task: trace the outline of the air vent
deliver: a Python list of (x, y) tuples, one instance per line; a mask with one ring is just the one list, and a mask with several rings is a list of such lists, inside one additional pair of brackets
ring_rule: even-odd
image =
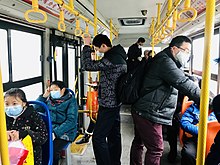
[(137, 26), (144, 25), (146, 17), (144, 18), (120, 18), (118, 19), (122, 26)]

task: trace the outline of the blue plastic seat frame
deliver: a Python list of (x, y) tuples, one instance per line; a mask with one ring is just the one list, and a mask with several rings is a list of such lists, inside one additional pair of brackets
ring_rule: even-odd
[(53, 163), (53, 145), (52, 128), (52, 124), (50, 116), (50, 114), (49, 110), (47, 106), (44, 102), (38, 101), (29, 101), (27, 102), (31, 105), (37, 104), (35, 105), (40, 105), (45, 111), (45, 113), (39, 112), (38, 112), (42, 117), (42, 118), (44, 121), (46, 125), (48, 133), (48, 138), (46, 142), (42, 147), (42, 155), (43, 165), (52, 165)]

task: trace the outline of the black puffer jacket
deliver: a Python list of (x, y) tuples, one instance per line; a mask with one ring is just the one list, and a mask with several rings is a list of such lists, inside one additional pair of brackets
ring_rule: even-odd
[(46, 142), (48, 136), (46, 126), (40, 115), (36, 112), (32, 106), (28, 106), (22, 114), (16, 119), (6, 116), (7, 130), (15, 130), (19, 131), (19, 138), (22, 139), (26, 137), (29, 134), (32, 139), (34, 155), (34, 159), (35, 165), (41, 165), (42, 163), (42, 150), (41, 146)]
[(200, 90), (189, 78), (185, 76), (183, 71), (178, 68), (182, 66), (176, 61), (171, 53), (170, 48), (166, 48), (166, 49), (159, 53), (153, 58), (149, 68), (145, 76), (142, 89), (141, 88), (141, 93), (142, 97), (132, 106), (132, 110), (136, 112), (143, 117), (153, 122), (161, 124), (170, 125), (172, 124), (172, 120), (174, 112), (176, 107), (177, 97), (177, 90), (178, 90), (185, 95), (189, 96), (189, 98), (193, 100), (198, 104), (200, 99)]
[(125, 51), (121, 45), (117, 45), (117, 46), (112, 47), (109, 51), (105, 53), (103, 58), (101, 60), (93, 61), (91, 59), (91, 48), (88, 46), (84, 46), (82, 54), (82, 69), (86, 70), (87, 71), (100, 71), (100, 79), (98, 95), (99, 105), (109, 108), (114, 108), (119, 106), (119, 103), (116, 96), (116, 84), (120, 76), (127, 71), (127, 65), (125, 59), (126, 61), (127, 56)]

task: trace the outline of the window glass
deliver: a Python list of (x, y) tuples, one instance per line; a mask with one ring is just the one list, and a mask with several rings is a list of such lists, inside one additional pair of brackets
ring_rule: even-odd
[(203, 49), (204, 42), (204, 38), (200, 38), (193, 40), (193, 41), (192, 45), (193, 43), (193, 69), (195, 70), (202, 71), (203, 54), (204, 48)]
[(0, 39), (1, 37), (0, 42), (0, 62), (2, 63), (0, 63), (2, 78), (2, 82), (5, 83), (9, 81), (9, 76), (8, 61), (8, 55), (7, 46), (8, 48), (7, 43), (7, 31), (3, 29), (0, 29), (0, 37), (1, 35)]
[(217, 95), (217, 81), (211, 80), (210, 83), (210, 91), (215, 95)]
[(71, 48), (68, 48), (68, 68), (69, 66), (68, 71), (69, 75), (68, 80), (69, 80), (68, 84), (69, 83), (68, 87), (73, 90), (74, 89), (75, 89), (74, 85), (75, 79), (75, 62), (76, 64), (75, 59), (75, 49)]
[(34, 77), (41, 76), (41, 63), (40, 59), (41, 53), (41, 36), (39, 35), (29, 33), (15, 30), (11, 30), (12, 54), (12, 71), (13, 81), (17, 81), (19, 80), (26, 79)]
[(63, 72), (62, 57), (62, 47), (56, 47), (56, 59), (57, 73), (57, 80), (63, 81)]
[(28, 101), (35, 100), (37, 99), (39, 95), (43, 93), (42, 90), (42, 82), (38, 83), (31, 85), (20, 88), (25, 92), (26, 96), (26, 97)]

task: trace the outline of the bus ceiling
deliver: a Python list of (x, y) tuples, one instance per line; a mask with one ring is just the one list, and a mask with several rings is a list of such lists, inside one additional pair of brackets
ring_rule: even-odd
[[(157, 19), (157, 4), (161, 3), (160, 17), (162, 22), (167, 14), (168, 0), (163, 0), (151, 1), (141, 0), (137, 1), (133, 0), (114, 0), (108, 1), (96, 0), (97, 16), (98, 20), (97, 29), (97, 33), (104, 33), (110, 36), (110, 18), (112, 21), (114, 33), (113, 37), (113, 41), (115, 44), (120, 43), (124, 46), (127, 47), (136, 41), (141, 36), (147, 38), (146, 46), (150, 46), (151, 39), (149, 36), (149, 29), (152, 23), (152, 18)], [(85, 32), (87, 26), (87, 32), (94, 36), (94, 0), (73, 0), (75, 13), (74, 13), (67, 10), (64, 5), (68, 5), (70, 1), (68, 0), (37, 0), (40, 10), (46, 13), (48, 19), (43, 23), (39, 25), (53, 29), (58, 29), (58, 23), (62, 32), (65, 31), (66, 33), (73, 34), (77, 24), (80, 28), (79, 32)], [(190, 22), (183, 22), (177, 21), (176, 28), (172, 35), (173, 36), (182, 34), (189, 35), (198, 31), (204, 28), (206, 0), (190, 0), (191, 6), (192, 8), (196, 9), (197, 13), (196, 19)], [(0, 0), (0, 13), (17, 19), (26, 21), (23, 14), (28, 10), (33, 9), (32, 0)], [(42, 13), (29, 13), (29, 18), (35, 20), (41, 20), (46, 19)], [(216, 0), (216, 24), (219, 23), (220, 11), (220, 0)], [(188, 19), (188, 18), (192, 17), (193, 11), (189, 11), (182, 14), (184, 18)], [(177, 8), (178, 12), (184, 8), (184, 2), (187, 0), (182, 0), (180, 4)], [(59, 15), (62, 8), (63, 10), (63, 17)], [(62, 4), (58, 4), (58, 2), (65, 2)], [(178, 0), (171, 0), (173, 3)], [(161, 42), (166, 44), (166, 40)], [(118, 35), (115, 34), (117, 30)], [(78, 23), (76, 23), (78, 19)]]

